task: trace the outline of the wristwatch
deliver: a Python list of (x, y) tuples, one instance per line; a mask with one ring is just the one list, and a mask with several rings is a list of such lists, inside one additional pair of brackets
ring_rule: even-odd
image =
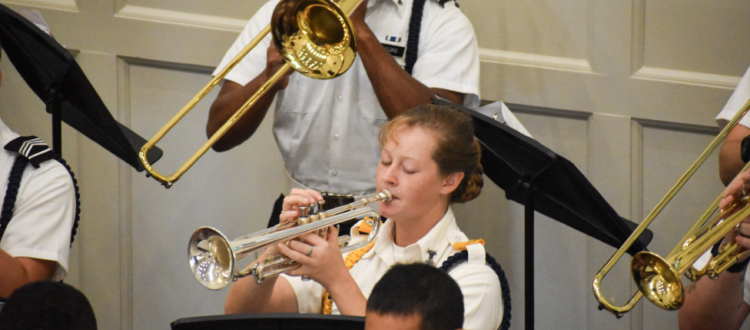
[(750, 160), (750, 135), (747, 135), (741, 142), (741, 153), (740, 155), (743, 162), (746, 163)]

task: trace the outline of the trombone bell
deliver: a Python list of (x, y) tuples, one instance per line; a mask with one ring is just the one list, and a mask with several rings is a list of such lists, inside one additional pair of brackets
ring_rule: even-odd
[(680, 308), (684, 302), (684, 293), (683, 286), (676, 269), (660, 256), (650, 252), (643, 251), (636, 254), (631, 261), (631, 271), (632, 277), (639, 289), (644, 295), (648, 299), (661, 308), (668, 310), (675, 310)]

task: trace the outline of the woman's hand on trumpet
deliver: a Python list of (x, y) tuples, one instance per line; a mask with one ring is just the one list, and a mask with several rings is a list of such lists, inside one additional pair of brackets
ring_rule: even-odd
[(299, 210), (299, 206), (308, 206), (317, 202), (324, 200), (319, 191), (293, 188), (291, 191), (290, 195), (284, 198), (282, 208), (282, 212), (280, 215), (280, 223), (282, 224), (290, 222), (296, 219), (300, 215)]
[(351, 278), (345, 265), (338, 243), (338, 230), (334, 227), (328, 227), (329, 233), (327, 239), (321, 237), (314, 233), (309, 233), (300, 237), (303, 241), (291, 241), (288, 245), (280, 244), (277, 246), (281, 253), (294, 260), (301, 265), (299, 268), (293, 269), (287, 272), (288, 275), (295, 276), (305, 276), (316, 281), (327, 288), (341, 281), (341, 279), (347, 277)]
[[(278, 244), (276, 248), (282, 253), (303, 266), (287, 272), (293, 276), (306, 276), (327, 287), (331, 278), (344, 274), (348, 275), (348, 271), (344, 263), (338, 243), (338, 232), (337, 228), (329, 227), (326, 240), (315, 233), (308, 233), (300, 236), (301, 241), (296, 240), (290, 241), (286, 244)], [(289, 196), (285, 197), (280, 218), (280, 223), (287, 223), (297, 218), (300, 214), (299, 206), (308, 206), (324, 199), (318, 191), (298, 189), (294, 188)]]
[[(330, 293), (342, 314), (364, 316), (366, 301), (358, 286), (350, 274), (343, 259), (338, 240), (338, 229), (334, 227), (329, 227), (327, 238), (323, 238), (315, 233), (308, 233), (300, 236), (300, 240), (294, 240), (286, 244), (280, 243), (272, 247), (298, 263), (300, 267), (287, 271), (288, 276), (305, 276), (321, 284)], [(319, 192), (312, 190), (292, 189), (290, 195), (284, 198), (280, 223), (291, 222), (299, 216), (299, 207), (308, 205), (324, 199)]]

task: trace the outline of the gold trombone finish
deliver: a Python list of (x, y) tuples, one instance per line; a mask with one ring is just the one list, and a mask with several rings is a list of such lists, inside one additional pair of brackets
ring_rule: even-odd
[[(684, 274), (694, 282), (704, 275), (715, 277), (738, 260), (745, 252), (736, 244), (729, 244), (721, 249), (720, 253), (702, 271), (691, 268), (694, 262), (746, 217), (750, 214), (750, 210), (745, 199), (728, 207), (710, 221), (708, 220), (718, 207), (721, 196), (717, 197), (710, 206), (681, 240), (679, 244), (664, 258), (650, 252), (644, 251), (637, 253), (631, 261), (631, 273), (639, 289), (622, 307), (606, 301), (601, 291), (601, 282), (604, 277), (649, 225), (717, 147), (725, 139), (729, 132), (750, 109), (749, 99), (742, 111), (738, 112), (693, 164), (680, 178), (622, 245), (604, 265), (595, 276), (592, 284), (595, 297), (599, 302), (599, 309), (606, 309), (618, 317), (631, 310), (640, 299), (644, 295), (658, 306), (665, 309), (672, 310), (681, 307), (684, 297), (680, 276)], [(742, 203), (742, 208), (724, 219), (725, 215), (729, 214)], [(744, 172), (750, 164), (745, 166)]]
[[(347, 71), (356, 57), (356, 45), (353, 26), (348, 17), (363, 0), (340, 0), (336, 3), (330, 0), (284, 0), (279, 3), (274, 11), (271, 24), (266, 27), (197, 94), (163, 127), (140, 149), (139, 158), (149, 175), (169, 188), (239, 120), (291, 67), (306, 76), (318, 79), (328, 79), (336, 77)], [(273, 40), (286, 63), (247, 100), (178, 170), (169, 175), (163, 175), (154, 169), (146, 157), (147, 153), (154, 146), (246, 56), (271, 31)]]

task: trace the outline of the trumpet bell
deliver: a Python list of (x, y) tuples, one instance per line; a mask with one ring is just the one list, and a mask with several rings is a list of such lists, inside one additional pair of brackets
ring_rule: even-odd
[(668, 310), (675, 310), (680, 308), (684, 302), (684, 292), (682, 283), (675, 268), (663, 258), (653, 253), (644, 251), (636, 254), (631, 261), (631, 269), (632, 277), (638, 287), (645, 297), (661, 308)]
[(215, 229), (210, 227), (201, 227), (192, 234), (188, 248), (188, 253), (189, 263), (192, 271), (198, 281), (207, 288), (217, 291), (233, 281), (233, 271), (235, 267), (235, 258), (228, 239), (222, 233)]

